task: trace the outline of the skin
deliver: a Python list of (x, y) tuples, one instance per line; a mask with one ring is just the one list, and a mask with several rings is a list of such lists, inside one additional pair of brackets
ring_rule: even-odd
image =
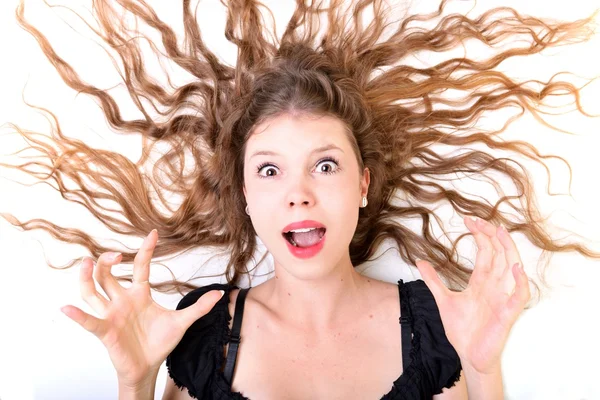
[[(343, 308), (354, 308), (362, 299), (357, 295), (367, 282), (366, 278), (357, 273), (351, 263), (348, 248), (357, 226), (359, 209), (363, 196), (367, 195), (370, 178), (368, 167), (360, 177), (356, 157), (339, 121), (331, 117), (313, 118), (299, 118), (283, 116), (257, 127), (256, 132), (248, 139), (244, 170), (244, 194), (249, 207), (252, 223), (258, 235), (273, 256), (276, 279), (268, 281), (253, 293), (260, 292), (280, 319), (285, 319), (292, 314), (297, 324), (317, 329), (334, 324)], [(316, 256), (305, 260), (298, 259), (289, 252), (285, 239), (281, 235), (283, 228), (290, 223), (307, 219), (319, 221), (327, 227), (324, 249)], [(331, 143), (339, 148), (312, 154), (312, 150)], [(280, 155), (252, 155), (262, 150), (272, 150)], [(320, 161), (327, 157), (335, 157), (339, 162), (339, 166), (331, 161)], [(257, 173), (257, 167), (266, 162), (270, 164)], [(323, 171), (336, 172), (327, 174)]]
[[(402, 373), (398, 297), (396, 285), (370, 279), (355, 272), (349, 258), (348, 247), (357, 223), (361, 198), (368, 192), (369, 178), (368, 168), (359, 173), (358, 164), (340, 123), (332, 118), (302, 118), (282, 117), (265, 123), (250, 137), (245, 155), (244, 192), (256, 232), (275, 258), (275, 277), (253, 288), (247, 297), (242, 330), (244, 345), (239, 348), (233, 387), (251, 398), (378, 398), (391, 389), (391, 383)], [(522, 265), (516, 245), (507, 231), (482, 220), (475, 222), (465, 217), (465, 225), (474, 236), (478, 249), (474, 271), (466, 291), (455, 293), (447, 289), (429, 262), (416, 262), (422, 277), (436, 299), (447, 336), (461, 358), (464, 373), (455, 387), (445, 390), (433, 399), (465, 399), (469, 398), (503, 399), (500, 357), (510, 330), (530, 297), (526, 274), (514, 265)], [(101, 254), (95, 268), (90, 258), (83, 259), (80, 277), (82, 297), (101, 318), (94, 317), (71, 305), (61, 308), (67, 316), (98, 337), (106, 347), (119, 379), (119, 399), (152, 399), (159, 367), (194, 321), (207, 313), (222, 295), (217, 291), (208, 292), (194, 305), (179, 311), (165, 309), (152, 300), (148, 283), (149, 267), (159, 234), (151, 232), (142, 245), (134, 261), (134, 282), (130, 288), (123, 288), (109, 270), (121, 260), (109, 253)], [(287, 223), (304, 219), (318, 220), (327, 227), (327, 240), (322, 251), (310, 260), (299, 260), (290, 254), (280, 232)], [(189, 399), (187, 391), (179, 391), (169, 377), (163, 399)], [(333, 154), (339, 161), (339, 171), (334, 174), (324, 174), (337, 166), (320, 160)], [(311, 155), (313, 149), (332, 143), (341, 149)], [(267, 179), (258, 179), (257, 165), (264, 162), (275, 164), (261, 170), (259, 174), (275, 176)], [(275, 150), (280, 155), (251, 157), (258, 150)], [(108, 300), (96, 291), (94, 278), (108, 295)], [(231, 291), (230, 314), (234, 314), (236, 291)]]

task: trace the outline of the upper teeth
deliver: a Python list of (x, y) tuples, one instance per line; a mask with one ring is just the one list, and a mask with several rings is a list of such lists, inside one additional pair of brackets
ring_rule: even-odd
[(304, 232), (309, 232), (309, 231), (317, 229), (318, 228), (305, 228), (301, 229), (297, 229), (288, 231), (288, 233), (291, 232), (297, 232), (295, 233)]

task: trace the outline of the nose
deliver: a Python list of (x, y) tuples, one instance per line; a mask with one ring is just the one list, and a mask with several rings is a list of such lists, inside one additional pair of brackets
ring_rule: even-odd
[(289, 204), (290, 208), (294, 207), (301, 204), (305, 206), (307, 206), (311, 204), (311, 202), (307, 200), (305, 200), (301, 202), (297, 202), (291, 201)]
[(314, 183), (310, 182), (310, 178), (302, 177), (295, 177), (293, 182), (288, 189), (286, 196), (286, 203), (291, 210), (300, 206), (307, 207), (312, 207), (315, 203), (315, 196), (312, 186), (313, 188)]

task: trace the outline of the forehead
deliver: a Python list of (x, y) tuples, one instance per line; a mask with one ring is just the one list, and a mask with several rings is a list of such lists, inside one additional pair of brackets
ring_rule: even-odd
[(251, 157), (256, 151), (271, 150), (281, 154), (289, 152), (297, 153), (331, 143), (336, 145), (345, 150), (350, 148), (345, 126), (339, 119), (329, 116), (297, 116), (283, 115), (268, 120), (256, 126), (246, 145), (246, 156)]

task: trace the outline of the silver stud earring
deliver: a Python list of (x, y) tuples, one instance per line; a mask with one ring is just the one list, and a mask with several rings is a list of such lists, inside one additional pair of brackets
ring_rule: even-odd
[(362, 206), (363, 208), (367, 206), (368, 202), (367, 203), (367, 199), (368, 198), (364, 197), (362, 199)]
[(245, 209), (245, 212), (249, 215), (250, 215), (248, 207), (248, 204)]

